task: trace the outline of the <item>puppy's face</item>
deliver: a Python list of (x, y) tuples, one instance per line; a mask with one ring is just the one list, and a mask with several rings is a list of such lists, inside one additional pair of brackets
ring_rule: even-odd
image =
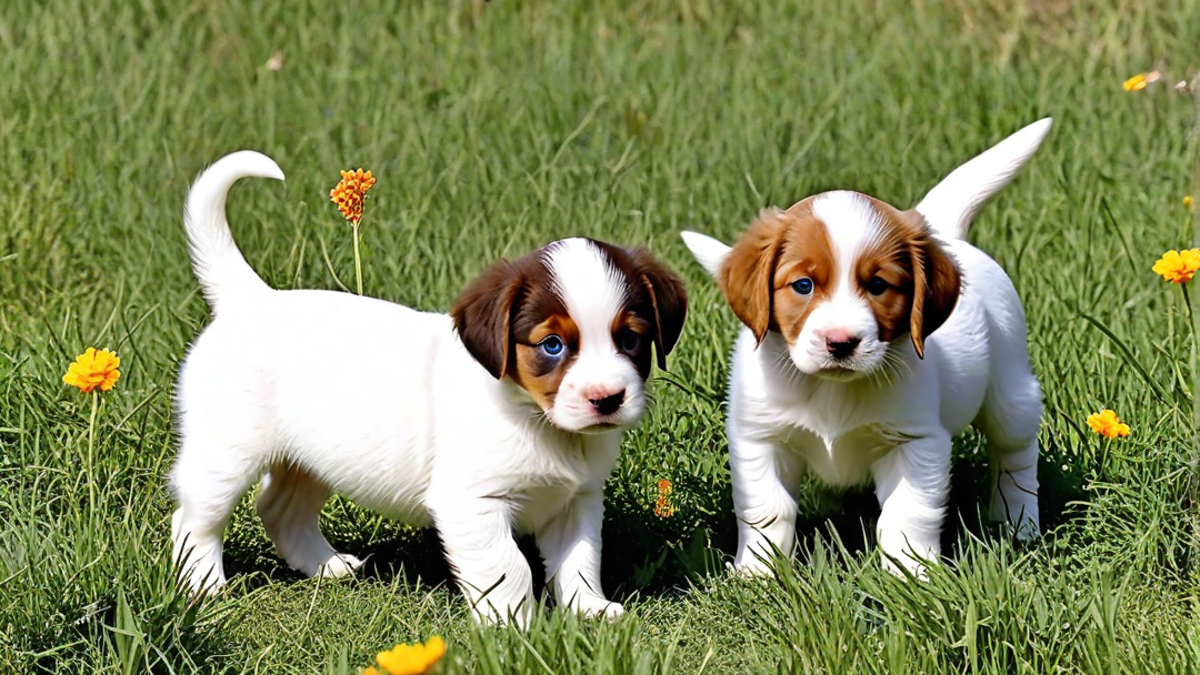
[(849, 380), (879, 371), (888, 360), (890, 345), (907, 337), (923, 358), (924, 340), (950, 316), (960, 291), (960, 273), (954, 261), (929, 234), (923, 218), (914, 211), (901, 212), (882, 202), (854, 192), (838, 191), (807, 198), (787, 211), (765, 210), (730, 251), (717, 274), (717, 282), (736, 314), (760, 342), (768, 330), (778, 331), (788, 343), (790, 357), (799, 371), (832, 379)]
[(687, 296), (680, 279), (646, 251), (626, 249), (587, 239), (567, 239), (549, 245), (512, 262), (501, 261), (487, 270), (464, 291), (451, 310), (457, 332), (470, 354), (497, 379), (509, 378), (526, 391), (552, 424), (568, 432), (585, 432), (632, 425), (639, 420), (645, 409), (644, 383), (650, 373), (656, 349), (659, 368), (665, 368), (665, 358), (679, 338), (686, 314)]

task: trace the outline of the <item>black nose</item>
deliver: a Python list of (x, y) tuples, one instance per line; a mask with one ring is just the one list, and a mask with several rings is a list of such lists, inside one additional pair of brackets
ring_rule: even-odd
[(624, 389), (614, 394), (598, 399), (589, 399), (589, 401), (599, 415), (604, 416), (610, 415), (614, 413), (619, 409), (623, 402), (625, 394)]
[(861, 343), (861, 338), (853, 337), (842, 341), (834, 341), (826, 340), (826, 347), (828, 352), (836, 359), (843, 359), (853, 354), (856, 348)]

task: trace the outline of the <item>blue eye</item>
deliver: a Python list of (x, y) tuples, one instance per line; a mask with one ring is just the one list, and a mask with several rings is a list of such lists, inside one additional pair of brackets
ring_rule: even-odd
[(867, 286), (868, 293), (874, 296), (881, 295), (889, 289), (890, 285), (880, 277), (876, 276), (871, 279)]
[(539, 346), (547, 356), (559, 356), (564, 350), (564, 342), (556, 335), (551, 335), (542, 340), (539, 344)]
[(792, 288), (800, 295), (808, 295), (812, 293), (814, 286), (812, 279), (805, 277), (807, 278), (802, 278), (796, 281), (791, 284)]

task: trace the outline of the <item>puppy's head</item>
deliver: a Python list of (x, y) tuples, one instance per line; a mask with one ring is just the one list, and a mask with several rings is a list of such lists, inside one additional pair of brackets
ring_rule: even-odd
[(956, 303), (960, 288), (960, 272), (954, 260), (931, 235), (921, 215), (914, 211), (901, 212), (882, 202), (855, 192), (838, 191), (807, 198), (785, 212), (774, 209), (764, 211), (722, 260), (715, 273), (717, 283), (735, 313), (761, 343), (768, 329), (779, 332), (788, 344), (791, 359), (801, 372), (837, 379), (853, 379), (878, 371), (886, 362), (890, 345), (907, 337), (922, 357), (925, 339), (947, 320)]
[(765, 210), (732, 249), (715, 239), (693, 232), (681, 233), (687, 246), (719, 285), (738, 317), (752, 330), (760, 344), (768, 330), (779, 331), (788, 342), (791, 358), (801, 371), (847, 380), (878, 370), (886, 361), (889, 346), (908, 335), (918, 355), (924, 357), (924, 340), (948, 318), (957, 301), (962, 278), (954, 261), (929, 233), (931, 228), (945, 239), (965, 240), (972, 219), (992, 196), (1010, 182), (1046, 136), (1052, 123), (1047, 117), (1021, 129), (952, 171), (910, 211), (901, 212), (884, 203), (854, 192), (830, 192), (801, 201), (786, 212)]
[(570, 432), (594, 431), (629, 426), (639, 421), (645, 407), (644, 383), (650, 373), (655, 350), (659, 367), (665, 369), (665, 359), (679, 338), (686, 314), (687, 296), (680, 279), (645, 250), (621, 248), (593, 240), (576, 238), (556, 242), (512, 262), (501, 261), (489, 268), (467, 287), (450, 310), (457, 333), (468, 352), (497, 379), (509, 378), (527, 392), (553, 425)]

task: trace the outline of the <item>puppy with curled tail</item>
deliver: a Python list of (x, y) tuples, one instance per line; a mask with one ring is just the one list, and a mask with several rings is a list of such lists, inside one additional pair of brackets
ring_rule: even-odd
[(797, 499), (801, 476), (810, 471), (824, 483), (841, 487), (872, 481), (882, 510), (877, 527), (878, 543), (889, 569), (923, 575), (926, 565), (937, 560), (950, 479), (951, 437), (972, 425), (987, 437), (996, 474), (989, 515), (1025, 540), (1039, 535), (1037, 463), (1041, 392), (1029, 362), (1024, 312), (1012, 281), (995, 261), (965, 240), (969, 224), (985, 202), (1013, 178), (1050, 130), (1049, 118), (1021, 130), (947, 175), (914, 209), (902, 211), (869, 196), (849, 191), (828, 192), (804, 199), (787, 210), (765, 209), (732, 247), (705, 235), (687, 231), (681, 235), (696, 259), (712, 276), (743, 326), (734, 348), (730, 379), (727, 431), (739, 540), (734, 567), (750, 574), (770, 571), (775, 553), (790, 554), (794, 545)]
[(226, 582), (222, 560), (222, 534), (235, 504), (256, 481), (263, 485), (256, 509), (281, 557), (305, 575), (343, 576), (361, 564), (355, 556), (335, 551), (318, 527), (321, 508), (333, 493), (413, 526), (436, 526), (459, 585), (480, 619), (527, 622), (532, 605), (532, 574), (513, 536), (533, 533), (545, 564), (547, 580), (558, 603), (583, 613), (616, 617), (623, 608), (607, 599), (599, 583), (604, 483), (617, 458), (623, 430), (637, 424), (646, 408), (645, 381), (677, 343), (686, 317), (687, 295), (678, 277), (648, 252), (581, 238), (560, 240), (515, 260), (495, 262), (464, 290), (448, 314), (420, 311), (375, 299), (331, 291), (270, 289), (248, 265), (233, 240), (225, 214), (226, 194), (243, 177), (284, 178), (281, 169), (265, 155), (244, 150), (221, 158), (198, 177), (188, 197), (184, 219), (195, 273), (215, 317), (191, 347), (183, 363), (175, 396), (181, 445), (169, 479), (179, 506), (172, 517), (172, 542), (182, 582), (195, 592), (216, 590)]

